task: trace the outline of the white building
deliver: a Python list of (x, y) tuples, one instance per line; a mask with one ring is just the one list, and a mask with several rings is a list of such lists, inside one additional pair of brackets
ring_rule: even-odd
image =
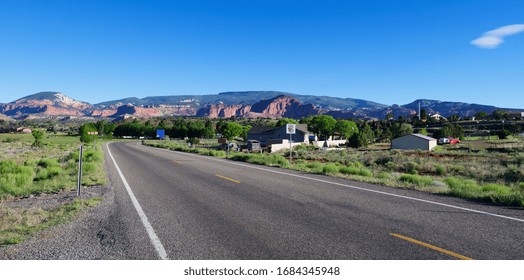
[(412, 134), (408, 135), (393, 139), (391, 145), (391, 149), (412, 150), (417, 150), (417, 149), (425, 151), (430, 151), (437, 146), (437, 139), (423, 135), (419, 134)]

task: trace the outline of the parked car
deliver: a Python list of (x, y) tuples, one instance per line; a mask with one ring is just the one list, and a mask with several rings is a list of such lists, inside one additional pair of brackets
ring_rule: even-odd
[(446, 144), (450, 144), (452, 145), (460, 143), (460, 140), (458, 139), (452, 138), (454, 137), (450, 137), (448, 138), (442, 138), (438, 139), (437, 144), (442, 145)]
[(449, 139), (447, 138), (439, 138), (437, 142), (438, 146), (439, 145), (449, 144)]
[(451, 145), (460, 143), (460, 140), (459, 139), (451, 138), (450, 136), (449, 140), (449, 144), (451, 144)]

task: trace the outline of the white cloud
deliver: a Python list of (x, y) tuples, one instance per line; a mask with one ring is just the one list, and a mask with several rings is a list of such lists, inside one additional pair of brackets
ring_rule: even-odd
[(504, 37), (517, 34), (523, 32), (524, 32), (524, 24), (514, 24), (512, 25), (508, 25), (486, 32), (480, 37), (472, 41), (471, 40), (471, 44), (481, 48), (497, 48), (500, 44), (504, 42)]

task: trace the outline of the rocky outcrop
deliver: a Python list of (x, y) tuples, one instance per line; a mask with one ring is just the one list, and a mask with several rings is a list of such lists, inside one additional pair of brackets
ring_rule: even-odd
[(219, 118), (242, 117), (247, 116), (251, 110), (251, 106), (247, 105), (231, 105), (227, 106), (223, 104), (217, 104), (215, 105), (209, 105), (205, 107), (198, 110), (196, 116), (199, 117)]
[(287, 96), (278, 96), (268, 100), (263, 100), (252, 105), (249, 116), (254, 117), (265, 117), (278, 118), (282, 117), (293, 118), (300, 118), (319, 114), (321, 111), (311, 104), (302, 104), (295, 98)]
[(295, 98), (288, 96), (278, 96), (270, 99), (257, 102), (251, 106), (247, 105), (227, 105), (223, 104), (209, 105), (203, 108), (199, 109), (196, 116), (201, 117), (219, 118), (240, 117), (250, 117), (279, 118), (283, 117), (296, 118), (301, 118), (306, 116), (315, 115), (321, 111), (311, 104), (302, 104)]

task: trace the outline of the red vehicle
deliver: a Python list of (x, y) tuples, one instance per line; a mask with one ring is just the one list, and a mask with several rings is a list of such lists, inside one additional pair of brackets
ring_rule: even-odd
[(455, 138), (450, 137), (448, 138), (440, 138), (437, 143), (440, 145), (449, 144), (451, 145), (460, 143), (460, 141), (459, 139), (455, 139)]

